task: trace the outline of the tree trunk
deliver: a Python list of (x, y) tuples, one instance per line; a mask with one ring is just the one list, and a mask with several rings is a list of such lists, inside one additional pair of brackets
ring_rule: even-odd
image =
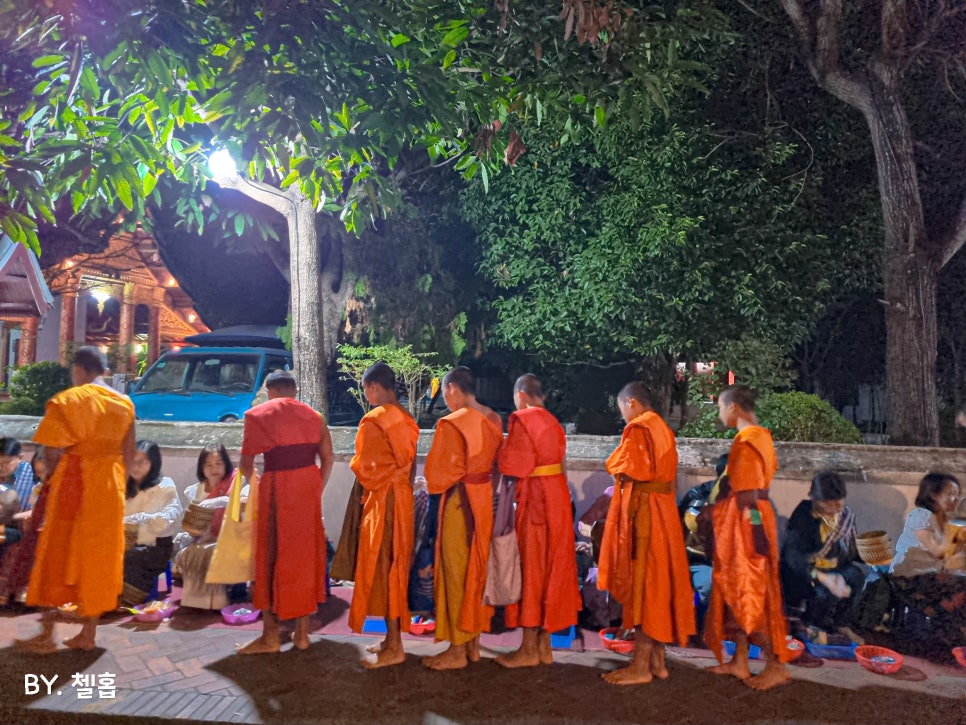
[(342, 326), (346, 302), (352, 290), (353, 278), (345, 271), (345, 245), (352, 237), (338, 217), (326, 215), (319, 218), (319, 233), (322, 252), (322, 265), (320, 279), (321, 306), (322, 318), (320, 322), (323, 342), (326, 353), (325, 364), (330, 365), (336, 357), (340, 330)]
[(872, 61), (869, 65), (870, 104), (863, 110), (872, 136), (884, 222), (883, 275), (886, 311), (886, 371), (890, 443), (898, 445), (934, 446), (939, 444), (936, 362), (938, 342), (936, 303), (938, 280), (938, 264), (928, 245), (909, 122), (898, 94), (898, 72), (894, 65)]
[(652, 397), (652, 408), (666, 420), (670, 412), (672, 388), (676, 370), (676, 359), (668, 354), (662, 353), (642, 360), (638, 363), (635, 378), (641, 381), (650, 390)]
[(299, 386), (300, 400), (327, 415), (326, 376), (327, 351), (322, 333), (323, 325), (323, 311), (320, 272), (320, 253), (316, 228), (316, 214), (313, 204), (293, 185), (288, 192), (293, 201), (293, 213), (287, 215), (290, 243), (290, 277), (291, 281), (290, 304), (292, 320), (292, 347), (295, 364), (295, 375)]

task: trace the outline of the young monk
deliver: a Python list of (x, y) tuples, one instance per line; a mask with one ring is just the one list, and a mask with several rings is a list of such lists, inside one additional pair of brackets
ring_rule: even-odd
[[(722, 644), (727, 634), (733, 635), (736, 647), (733, 659), (709, 669), (716, 674), (735, 676), (756, 690), (766, 690), (790, 681), (790, 676), (784, 664), (790, 653), (784, 645), (786, 632), (780, 584), (776, 517), (768, 499), (768, 490), (778, 463), (770, 431), (759, 425), (755, 414), (755, 393), (745, 385), (733, 385), (723, 389), (718, 398), (719, 417), (724, 424), (739, 429), (731, 448), (726, 471), (730, 491), (716, 501), (711, 511), (714, 539), (711, 597), (705, 627), (705, 640), (719, 661), (723, 662)], [(749, 637), (761, 646), (767, 664), (756, 677), (751, 676), (748, 663)]]
[(361, 420), (355, 442), (355, 454), (349, 465), (365, 492), (359, 539), (355, 582), (348, 623), (354, 631), (362, 633), (366, 615), (384, 617), (386, 624), (387, 638), (372, 650), (376, 657), (364, 658), (361, 664), (370, 669), (399, 664), (406, 660), (400, 632), (409, 631), (410, 619), (407, 598), (414, 539), (414, 505), (411, 479), (419, 434), (418, 426), (410, 414), (399, 405), (395, 392), (395, 374), (386, 362), (377, 362), (365, 371), (362, 381), (365, 396), (372, 409)]
[(506, 620), (509, 627), (523, 626), (523, 644), (515, 652), (497, 657), (497, 663), (508, 668), (529, 667), (553, 662), (549, 634), (575, 624), (581, 604), (576, 565), (574, 528), (569, 488), (563, 466), (566, 449), (566, 435), (556, 418), (544, 408), (544, 396), (540, 380), (531, 373), (519, 377), (514, 386), (514, 402), (517, 409), (509, 418), (507, 437), (499, 452), (499, 469), (502, 474), (516, 479), (516, 502), (515, 526), (520, 553), (523, 587), (520, 603), (506, 607)]
[(626, 667), (602, 675), (607, 682), (618, 685), (646, 684), (654, 678), (666, 679), (665, 643), (675, 642), (683, 646), (696, 631), (693, 598), (688, 561), (675, 496), (678, 458), (674, 433), (653, 409), (649, 393), (642, 383), (632, 382), (624, 386), (617, 398), (619, 410), (626, 424), (620, 444), (606, 462), (607, 471), (616, 478), (602, 538), (597, 587), (608, 592), (623, 605), (623, 628), (635, 630), (635, 648), (632, 662)]
[(430, 494), (441, 494), (439, 534), (437, 541), (435, 577), (436, 607), (436, 641), (450, 641), (450, 647), (436, 656), (424, 658), (424, 666), (438, 670), (466, 668), (468, 661), (479, 661), (479, 634), (489, 630), (493, 609), (482, 603), (493, 523), (493, 494), (492, 479), (495, 460), (502, 438), (502, 425), (499, 416), (475, 399), (475, 379), (468, 368), (459, 367), (450, 371), (442, 381), (444, 400), (452, 412), (438, 422), (426, 463), (425, 474)]

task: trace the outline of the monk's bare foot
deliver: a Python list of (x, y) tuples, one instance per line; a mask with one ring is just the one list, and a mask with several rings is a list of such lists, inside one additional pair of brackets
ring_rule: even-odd
[(58, 649), (57, 645), (52, 636), (42, 633), (28, 639), (14, 639), (14, 646), (18, 651), (33, 654), (49, 654), (54, 652)]
[(386, 648), (377, 653), (375, 657), (366, 657), (361, 660), (362, 665), (367, 669), (374, 669), (401, 664), (405, 661), (405, 651), (401, 648)]
[(784, 684), (790, 681), (791, 677), (784, 665), (777, 664), (775, 665), (767, 665), (761, 673), (745, 681), (748, 686), (759, 691), (765, 691)]
[(371, 644), (365, 647), (365, 651), (372, 654), (377, 654), (383, 651), (386, 647), (387, 641), (384, 639), (376, 643)]
[(71, 638), (64, 641), (65, 646), (71, 649), (87, 651), (93, 650), (96, 646), (94, 639), (92, 637), (86, 636), (83, 632)]
[(540, 655), (537, 651), (527, 652), (521, 648), (513, 652), (501, 655), (496, 658), (496, 662), (501, 666), (509, 669), (529, 667), (533, 667), (541, 664), (542, 660)]
[(729, 675), (743, 681), (747, 680), (751, 678), (751, 673), (747, 665), (739, 665), (733, 660), (726, 663), (706, 668), (711, 673), (719, 675)]
[(853, 642), (859, 645), (865, 645), (865, 639), (859, 635), (850, 628), (846, 626), (837, 628), (837, 632), (847, 637)]
[(451, 647), (439, 654), (431, 657), (427, 657), (423, 659), (423, 664), (428, 668), (435, 670), (443, 670), (462, 669), (468, 667), (468, 661), (464, 647)]
[(308, 634), (301, 635), (297, 633), (292, 633), (292, 639), (295, 649), (302, 651), (307, 650), (310, 645), (310, 640)]
[(480, 662), (480, 647), (479, 638), (478, 636), (467, 642), (465, 646), (466, 658), (471, 662)]
[(602, 674), (602, 678), (608, 683), (616, 685), (623, 685), (646, 684), (652, 682), (652, 675), (650, 671), (647, 667), (640, 667), (633, 665)]
[(663, 654), (657, 652), (657, 648), (655, 647), (650, 656), (650, 671), (652, 675), (658, 679), (663, 680), (668, 679), (669, 674)]
[(542, 633), (538, 638), (538, 651), (541, 664), (552, 664), (554, 660), (551, 646), (549, 633)]
[(262, 636), (245, 645), (237, 644), (235, 646), (236, 654), (243, 655), (249, 655), (271, 653), (276, 653), (280, 651), (280, 644), (277, 640), (271, 641)]

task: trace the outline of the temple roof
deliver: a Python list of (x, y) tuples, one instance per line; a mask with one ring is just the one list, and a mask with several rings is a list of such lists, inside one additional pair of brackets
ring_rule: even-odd
[(9, 236), (3, 233), (0, 237), (0, 316), (19, 317), (42, 317), (53, 307), (53, 298), (45, 281), (35, 254), (24, 245), (13, 241)]

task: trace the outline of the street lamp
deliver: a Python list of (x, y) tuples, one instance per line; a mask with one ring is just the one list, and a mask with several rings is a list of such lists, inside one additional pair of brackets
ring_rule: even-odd
[(327, 412), (326, 383), (326, 358), (322, 336), (322, 310), (320, 282), (321, 261), (316, 229), (315, 210), (312, 201), (303, 194), (298, 184), (293, 184), (284, 191), (265, 183), (245, 178), (238, 173), (235, 163), (227, 149), (218, 149), (209, 156), (208, 166), (214, 181), (223, 187), (232, 189), (280, 213), (287, 221), (289, 237), (289, 261), (290, 305), (292, 324), (292, 347), (295, 364), (295, 374), (302, 401), (323, 412)]

